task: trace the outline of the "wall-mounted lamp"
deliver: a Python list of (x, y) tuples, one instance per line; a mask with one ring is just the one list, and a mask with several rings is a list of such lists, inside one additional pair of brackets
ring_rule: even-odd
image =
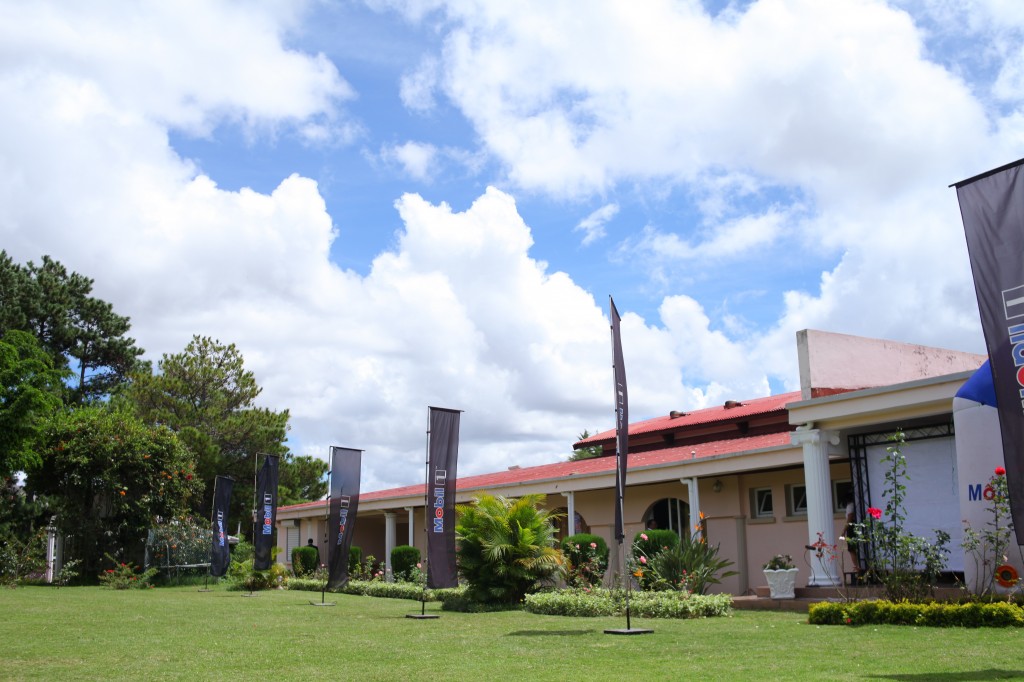
[(293, 522), (294, 526), (299, 527), (301, 522), (301, 520), (299, 519), (294, 519)]
[(723, 488), (723, 484), (720, 480), (716, 479), (712, 486), (712, 491), (716, 493), (721, 492)]

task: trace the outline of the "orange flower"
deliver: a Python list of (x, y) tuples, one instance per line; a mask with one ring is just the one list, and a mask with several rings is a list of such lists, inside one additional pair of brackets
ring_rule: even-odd
[(121, 490), (120, 493), (121, 496), (125, 496), (126, 494), (127, 493), (123, 490)]

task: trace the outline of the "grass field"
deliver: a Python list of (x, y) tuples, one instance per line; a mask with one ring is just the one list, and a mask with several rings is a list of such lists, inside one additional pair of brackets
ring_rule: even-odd
[(685, 621), (633, 620), (634, 627), (653, 628), (653, 635), (607, 636), (603, 629), (625, 627), (624, 619), (572, 619), (513, 612), (470, 614), (439, 612), (437, 604), (428, 604), (428, 612), (440, 613), (440, 619), (420, 621), (403, 617), (419, 610), (418, 602), (329, 594), (336, 607), (310, 607), (320, 593), (269, 591), (248, 599), (238, 592), (199, 593), (195, 587), (124, 591), (84, 588), (27, 587), (0, 591), (0, 680), (208, 679), (343, 680), (953, 680), (1024, 679), (1024, 632), (1018, 629), (933, 629), (887, 626), (853, 628), (809, 626), (803, 613), (737, 611), (733, 617)]

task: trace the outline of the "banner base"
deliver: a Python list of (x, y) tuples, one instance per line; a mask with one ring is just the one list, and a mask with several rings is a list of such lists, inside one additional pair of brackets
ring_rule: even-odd
[(406, 618), (423, 620), (424, 619), (438, 619), (440, 615), (432, 614), (406, 614)]
[(336, 604), (337, 603), (331, 602), (319, 602), (309, 601), (309, 605), (314, 606), (335, 606)]
[(206, 593), (214, 591), (209, 589), (203, 588), (205, 589), (200, 589), (196, 591), (200, 593)]
[(651, 629), (627, 628), (625, 629), (608, 629), (604, 630), (604, 634), (619, 635), (632, 635), (649, 634), (655, 632)]

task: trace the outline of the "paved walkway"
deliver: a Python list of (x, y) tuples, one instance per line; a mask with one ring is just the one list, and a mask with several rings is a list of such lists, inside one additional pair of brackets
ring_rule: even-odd
[[(873, 599), (881, 598), (882, 590), (879, 586), (861, 587), (810, 587), (796, 588), (794, 599), (771, 599), (768, 586), (755, 588), (755, 595), (746, 595), (733, 598), (733, 607), (738, 610), (767, 610), (790, 611), (806, 613), (810, 605), (818, 602)], [(967, 594), (959, 587), (942, 587), (935, 589), (935, 599), (953, 599)]]

